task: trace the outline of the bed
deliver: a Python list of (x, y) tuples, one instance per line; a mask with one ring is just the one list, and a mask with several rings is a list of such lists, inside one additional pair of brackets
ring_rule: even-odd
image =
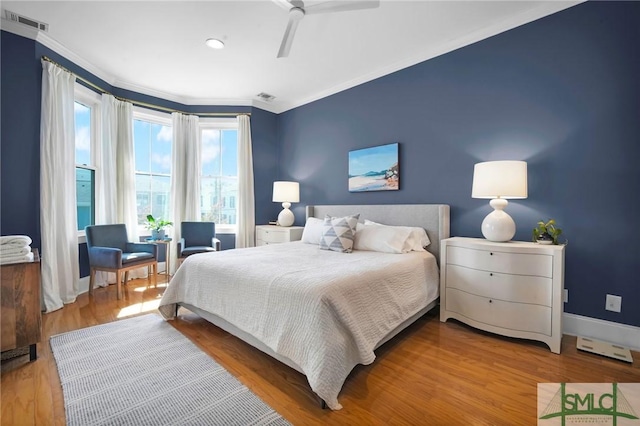
[(339, 217), (358, 214), (360, 222), (369, 221), (387, 225), (424, 228), (430, 241), (427, 250), (398, 254), (359, 250), (347, 253), (319, 249), (317, 245), (300, 241), (259, 247), (200, 254), (188, 257), (173, 277), (160, 302), (159, 310), (166, 320), (175, 319), (180, 305), (184, 307), (305, 375), (313, 391), (333, 410), (342, 408), (337, 398), (344, 382), (355, 365), (372, 363), (375, 358), (374, 350), (397, 334), (437, 304), (439, 284), (438, 262), (441, 239), (449, 238), (449, 205), (337, 205), (307, 206), (307, 218)]

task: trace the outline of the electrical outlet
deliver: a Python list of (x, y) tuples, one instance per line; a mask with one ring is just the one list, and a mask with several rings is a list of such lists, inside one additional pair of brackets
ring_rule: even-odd
[(605, 309), (610, 311), (617, 312), (621, 312), (621, 309), (622, 297), (620, 296), (608, 294), (606, 296), (606, 302)]
[(563, 294), (563, 301), (564, 303), (568, 303), (569, 296), (568, 289), (564, 289)]

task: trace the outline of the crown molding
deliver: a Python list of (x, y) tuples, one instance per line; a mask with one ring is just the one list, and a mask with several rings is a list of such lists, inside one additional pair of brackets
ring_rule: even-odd
[(39, 31), (37, 29), (6, 19), (3, 16), (0, 20), (0, 29), (32, 40), (35, 40)]
[(269, 103), (255, 99), (232, 99), (198, 98), (182, 96), (149, 88), (120, 80), (104, 72), (43, 32), (2, 18), (0, 29), (37, 41), (116, 88), (134, 91), (141, 94), (155, 97), (185, 105), (230, 106), (245, 106), (259, 108), (277, 114), (299, 107), (360, 85), (469, 45), (579, 4), (587, 0), (575, 1), (550, 1), (542, 2), (536, 7), (514, 16), (510, 17), (491, 26), (474, 31), (406, 59), (316, 93), (308, 97), (290, 102), (278, 100)]
[(230, 106), (239, 106), (256, 107), (265, 110), (269, 112), (278, 113), (278, 109), (272, 105), (259, 100), (239, 99), (194, 98), (182, 96), (149, 88), (120, 80), (104, 72), (44, 32), (28, 26), (24, 25), (2, 18), (0, 22), (0, 29), (37, 42), (52, 50), (83, 69), (106, 82), (113, 87), (121, 89), (130, 90), (141, 94), (179, 103), (185, 105)]
[(271, 104), (263, 101), (251, 99), (240, 99), (200, 98), (187, 97), (168, 92), (152, 89), (122, 80), (116, 80), (114, 86), (121, 89), (133, 91), (139, 93), (186, 105), (227, 106), (233, 106), (256, 107), (270, 112), (277, 113), (278, 108)]
[(35, 41), (50, 49), (92, 74), (113, 86), (114, 78), (100, 70), (99, 68), (84, 59), (50, 36), (45, 32), (2, 18), (1, 23), (2, 30), (10, 32)]
[(543, 2), (538, 6), (517, 15), (512, 16), (491, 26), (474, 31), (435, 47), (421, 52), (413, 57), (400, 61), (319, 92), (297, 102), (282, 103), (279, 113), (287, 111), (324, 98), (379, 78), (453, 51), (526, 24), (585, 2), (587, 0), (578, 0), (576, 1), (549, 1)]

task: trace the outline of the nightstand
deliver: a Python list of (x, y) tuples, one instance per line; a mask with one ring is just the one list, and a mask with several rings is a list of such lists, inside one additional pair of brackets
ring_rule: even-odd
[(564, 245), (543, 245), (525, 242), (497, 243), (482, 239), (454, 237), (441, 241), (440, 321), (453, 318), (479, 329), (507, 336), (545, 342), (553, 352), (559, 354), (561, 349), (564, 277)]
[(258, 225), (256, 228), (256, 246), (296, 241), (301, 239), (304, 227), (297, 226), (285, 227), (274, 225)]

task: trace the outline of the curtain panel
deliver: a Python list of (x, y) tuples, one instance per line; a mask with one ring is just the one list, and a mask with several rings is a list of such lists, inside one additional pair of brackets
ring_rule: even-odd
[(238, 204), (237, 229), (235, 243), (235, 248), (255, 247), (255, 209), (254, 186), (254, 179), (252, 155), (252, 147), (250, 117), (247, 115), (238, 115)]
[[(177, 241), (181, 238), (180, 231), (181, 221), (201, 221), (201, 206), (200, 202), (201, 186), (201, 147), (199, 123), (199, 116), (180, 114), (182, 113), (172, 113), (173, 142), (172, 147), (171, 198), (171, 220), (174, 224), (173, 229), (172, 253), (177, 253)], [(167, 265), (167, 272), (175, 266), (175, 262), (172, 258)]]
[(79, 277), (77, 223), (75, 162), (74, 99), (75, 76), (48, 61), (41, 60), (43, 69), (42, 78), (40, 150), (41, 249), (41, 282), (46, 313), (62, 308), (66, 304), (75, 302), (78, 291)]
[[(135, 175), (135, 157), (133, 135), (133, 111), (131, 103), (118, 100), (113, 96), (108, 94), (103, 94), (101, 100), (101, 117), (102, 131), (100, 140), (95, 148), (97, 153), (96, 160), (97, 169), (96, 190), (96, 224), (108, 224), (125, 223), (127, 230), (127, 234), (130, 241), (138, 241), (139, 237), (138, 232)], [(116, 274), (98, 271), (95, 278), (95, 286), (104, 287), (116, 281)], [(143, 278), (148, 276), (148, 270), (144, 267), (130, 272), (130, 278)]]

